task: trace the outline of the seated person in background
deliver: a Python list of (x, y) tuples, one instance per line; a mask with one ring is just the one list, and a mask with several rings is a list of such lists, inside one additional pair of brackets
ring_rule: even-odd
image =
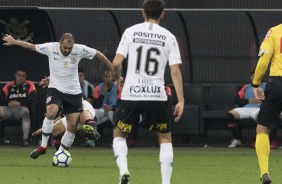
[[(259, 110), (261, 102), (261, 100), (256, 99), (253, 92), (251, 84), (252, 81), (254, 76), (254, 69), (251, 73), (250, 78), (250, 83), (244, 85), (238, 93), (238, 96), (236, 97), (236, 101), (239, 105), (239, 107), (233, 109), (228, 112), (226, 116), (227, 123), (227, 127), (230, 129), (233, 139), (228, 147), (233, 148), (237, 146), (241, 145), (241, 133), (242, 131), (237, 121), (241, 119), (247, 118), (251, 118), (255, 120), (256, 120)], [(264, 90), (265, 86), (265, 83), (261, 83), (260, 88)]]
[(93, 106), (95, 110), (96, 114), (97, 121), (97, 125), (101, 124), (109, 120), (113, 123), (113, 116), (114, 112), (117, 102), (119, 92), (117, 87), (113, 80), (113, 76), (112, 71), (108, 70), (106, 70), (105, 72), (104, 70), (103, 78), (102, 76), (104, 82), (100, 84), (94, 88), (94, 93)]
[(7, 83), (2, 90), (1, 95), (0, 118), (0, 120), (13, 119), (13, 118), (22, 121), (23, 137), (22, 146), (27, 146), (29, 145), (28, 141), (30, 128), (31, 124), (30, 115), (30, 109), (32, 102), (35, 102), (37, 97), (36, 89), (34, 84), (31, 80), (26, 80), (27, 76), (27, 70), (23, 67), (18, 67), (15, 74), (15, 80)]
[(82, 68), (78, 68), (78, 73), (80, 85), (81, 86), (83, 99), (88, 101), (91, 105), (93, 102), (93, 91), (94, 87), (91, 83), (86, 80), (85, 81), (85, 77), (84, 70)]

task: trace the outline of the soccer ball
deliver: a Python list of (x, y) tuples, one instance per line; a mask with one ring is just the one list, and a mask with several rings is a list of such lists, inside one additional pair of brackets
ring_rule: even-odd
[(66, 150), (59, 150), (54, 154), (53, 159), (53, 165), (56, 166), (62, 167), (66, 167), (70, 166), (70, 165), (72, 161), (71, 154)]

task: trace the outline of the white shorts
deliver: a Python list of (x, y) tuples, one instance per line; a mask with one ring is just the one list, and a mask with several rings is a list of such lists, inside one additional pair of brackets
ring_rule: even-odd
[[(82, 101), (83, 111), (87, 111), (91, 114), (92, 118), (93, 120), (96, 115), (95, 111), (93, 107), (88, 101), (84, 100)], [(66, 117), (64, 117), (61, 119), (63, 124), (65, 127), (66, 129), (67, 127), (67, 122)], [(84, 124), (84, 122), (79, 122), (77, 126), (77, 130), (80, 130)]]
[(234, 110), (239, 113), (240, 117), (240, 119), (251, 118), (255, 120), (257, 119), (258, 111), (259, 113), (260, 108), (254, 107), (253, 108), (239, 107), (240, 108), (235, 108)]

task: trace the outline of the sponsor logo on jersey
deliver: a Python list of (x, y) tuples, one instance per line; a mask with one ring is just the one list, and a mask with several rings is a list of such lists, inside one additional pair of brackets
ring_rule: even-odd
[(165, 46), (165, 42), (157, 40), (146, 39), (142, 38), (134, 38), (133, 41), (134, 43), (138, 43), (149, 44), (154, 45)]
[(134, 92), (135, 93), (161, 93), (161, 87), (159, 86), (130, 86), (130, 93)]
[(118, 121), (117, 126), (122, 132), (125, 132), (130, 133), (132, 128), (132, 125), (121, 122), (123, 121)]
[(159, 34), (155, 33), (141, 32), (135, 32), (134, 31), (133, 36), (145, 37), (150, 38), (155, 38), (159, 39), (166, 40), (166, 36)]
[(8, 97), (11, 99), (16, 98), (25, 98), (27, 96), (26, 93), (22, 93), (24, 94), (12, 94)]
[(89, 53), (91, 52), (86, 49), (83, 49), (84, 52)]
[(158, 131), (163, 131), (167, 129), (167, 123), (159, 123), (155, 124), (155, 129), (160, 130)]
[(48, 49), (48, 47), (40, 47), (39, 50), (44, 50)]

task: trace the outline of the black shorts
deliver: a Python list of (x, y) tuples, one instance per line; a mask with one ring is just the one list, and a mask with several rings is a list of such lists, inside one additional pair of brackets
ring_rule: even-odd
[(115, 126), (119, 128), (122, 132), (129, 133), (131, 132), (132, 126), (136, 126), (140, 121), (140, 114), (145, 115), (146, 119), (142, 121), (145, 121), (143, 125), (151, 131), (151, 130), (155, 130), (162, 133), (166, 133), (171, 131), (171, 113), (169, 109), (168, 105), (166, 101), (130, 101), (120, 100), (117, 105), (115, 112), (114, 118), (114, 122)]
[(282, 77), (271, 77), (268, 81), (265, 88), (265, 99), (262, 103), (260, 109), (257, 120), (258, 124), (260, 124), (267, 127), (272, 128), (278, 127), (280, 123), (280, 115), (282, 108), (281, 109), (282, 101)]
[(58, 90), (54, 88), (48, 88), (46, 92), (46, 105), (53, 104), (59, 105), (58, 106), (59, 108), (63, 108), (63, 114), (68, 114), (78, 112), (82, 112), (82, 94), (72, 95), (63, 93)]

